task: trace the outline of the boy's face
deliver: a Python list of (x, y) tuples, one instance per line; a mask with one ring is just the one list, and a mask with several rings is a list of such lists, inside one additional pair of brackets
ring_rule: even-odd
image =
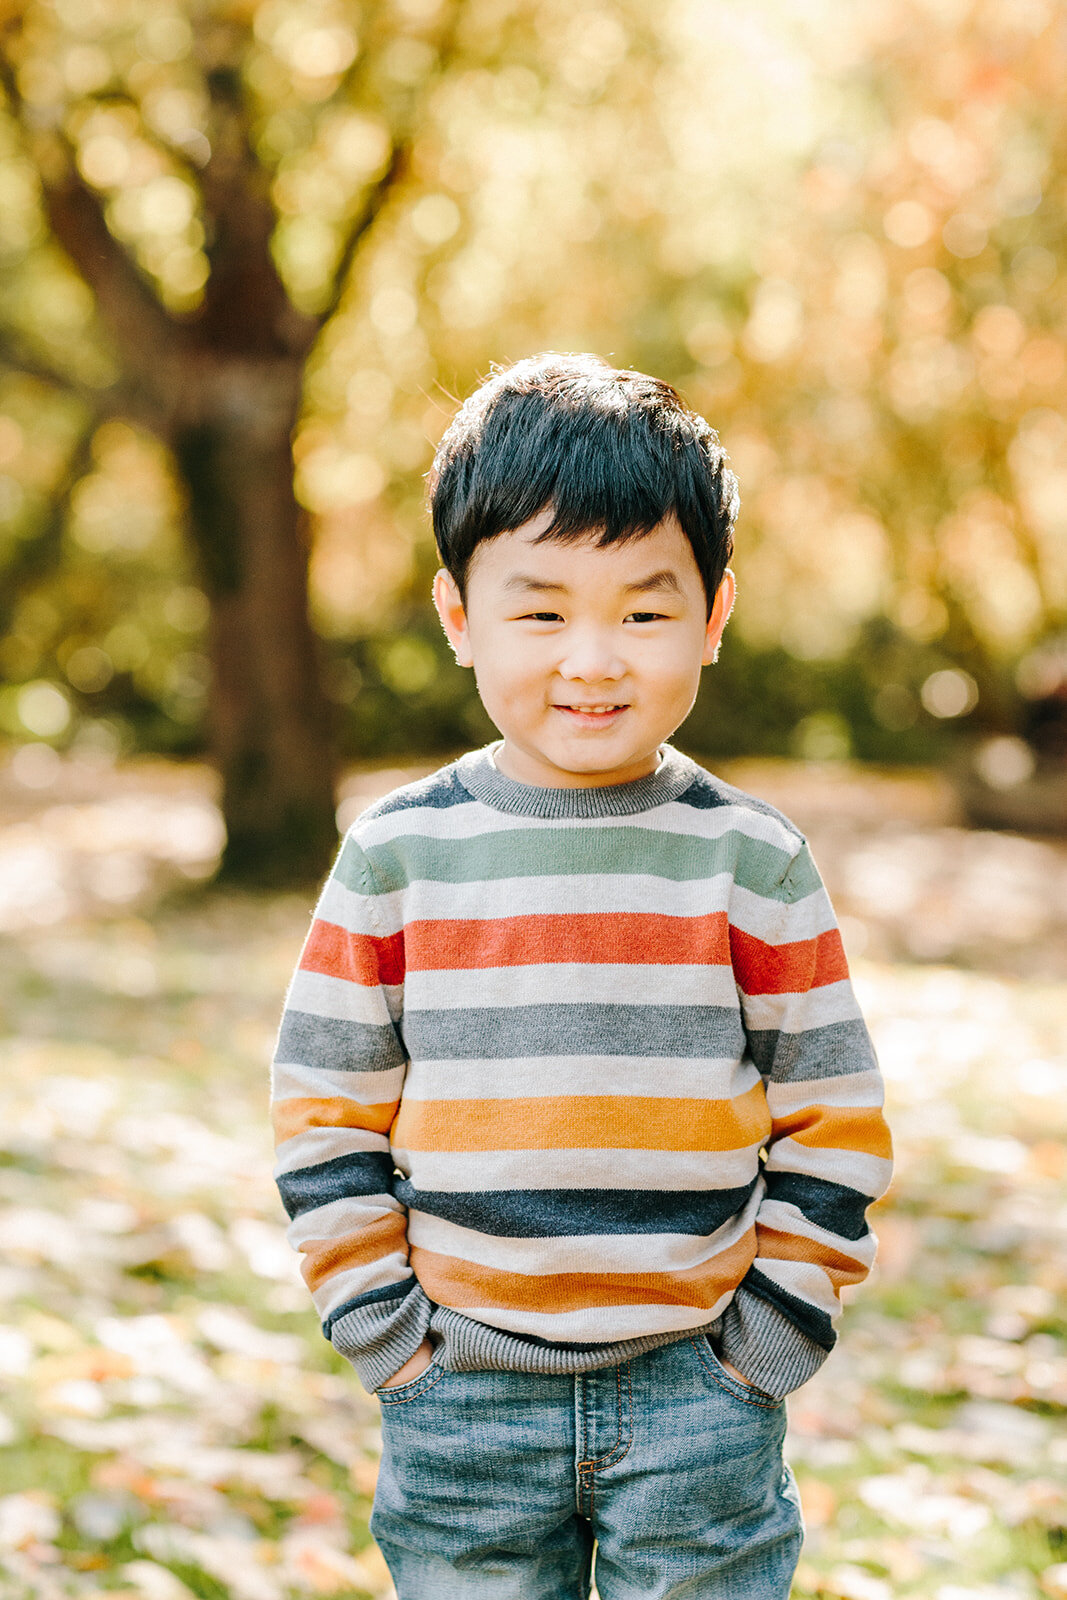
[(465, 607), (452, 577), (442, 570), (435, 580), (433, 599), (459, 664), (474, 668), (480, 698), (505, 741), (495, 757), (502, 771), (521, 782), (552, 787), (587, 787), (625, 782), (650, 774), (658, 766), (660, 746), (686, 718), (696, 698), (702, 666), (713, 660), (734, 596), (734, 579), (728, 571), (716, 596), (710, 620), (702, 581), (690, 544), (674, 517), (663, 520), (647, 535), (601, 549), (590, 540), (533, 542), (552, 522), (549, 509), (518, 528), (478, 545), (469, 570)]

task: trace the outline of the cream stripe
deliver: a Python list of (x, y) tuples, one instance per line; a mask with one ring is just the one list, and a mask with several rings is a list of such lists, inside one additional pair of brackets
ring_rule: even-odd
[(817, 889), (801, 899), (788, 903), (758, 894), (735, 884), (730, 891), (729, 906), (731, 924), (757, 938), (772, 944), (798, 941), (813, 938), (835, 927), (836, 919), (825, 889)]
[(337, 1070), (275, 1061), (273, 1070), (272, 1104), (291, 1098), (322, 1098), (335, 1096), (352, 1100), (361, 1105), (383, 1105), (400, 1097), (404, 1085), (405, 1067), (375, 1072)]
[(392, 812), (385, 816), (355, 820), (350, 830), (355, 842), (366, 851), (407, 836), (445, 840), (456, 840), (542, 828), (605, 832), (613, 827), (638, 828), (711, 842), (737, 831), (758, 843), (766, 843), (790, 856), (797, 850), (798, 837), (774, 818), (743, 806), (726, 805), (706, 812), (673, 800), (648, 812), (618, 816), (557, 819), (540, 819), (500, 812), (478, 801), (444, 808), (424, 806)]
[(753, 1264), (758, 1270), (790, 1294), (806, 1301), (827, 1313), (835, 1320), (840, 1313), (841, 1306), (831, 1282), (824, 1271), (814, 1263), (798, 1262), (758, 1256)]
[(816, 1177), (856, 1189), (860, 1193), (876, 1198), (886, 1191), (892, 1171), (892, 1163), (885, 1158), (845, 1149), (812, 1147), (798, 1143), (791, 1137), (773, 1142), (769, 1149), (766, 1171), (793, 1172)]
[(751, 1227), (760, 1196), (755, 1192), (746, 1207), (710, 1236), (671, 1233), (609, 1234), (537, 1238), (499, 1237), (478, 1232), (413, 1209), (409, 1213), (408, 1236), (412, 1246), (503, 1272), (534, 1275), (561, 1273), (656, 1273), (691, 1270), (712, 1262), (716, 1256), (736, 1243)]
[(380, 1025), (389, 1023), (401, 1013), (403, 986), (368, 986), (346, 979), (298, 969), (293, 979), (286, 1002), (286, 1009), (334, 1019)]
[(312, 1292), (312, 1298), (320, 1319), (324, 1321), (334, 1310), (348, 1300), (393, 1283), (404, 1283), (412, 1274), (405, 1254), (394, 1252), (370, 1264), (337, 1273), (322, 1281)]
[(316, 917), (347, 929), (380, 935), (397, 931), (401, 925), (395, 918), (387, 923), (382, 916), (382, 912), (391, 908), (392, 902), (400, 903), (400, 895), (368, 895), (347, 888), (339, 879), (332, 877), (327, 880), (316, 908)]
[(511, 917), (524, 914), (640, 912), (682, 916), (702, 916), (727, 908), (731, 877), (727, 872), (709, 878), (678, 882), (646, 874), (608, 874), (559, 879), (553, 876), (505, 878), (455, 884), (419, 879), (405, 889), (377, 896), (355, 895), (335, 881), (328, 889), (329, 910), (318, 913), (345, 926), (390, 933), (399, 930), (405, 921), (442, 918), (477, 919)]
[(295, 1249), (312, 1240), (335, 1239), (358, 1236), (361, 1231), (384, 1217), (403, 1214), (403, 1208), (396, 1202), (387, 1197), (368, 1196), (354, 1200), (349, 1197), (338, 1199), (301, 1213), (289, 1222), (286, 1236)]
[(417, 1061), (409, 1067), (404, 1090), (404, 1100), (499, 1099), (588, 1095), (631, 1095), (724, 1100), (741, 1096), (761, 1081), (753, 1064), (713, 1059), (698, 1062), (682, 1058), (587, 1057), (583, 1056), (495, 1060)]
[(348, 889), (336, 879), (328, 880), (316, 914), (344, 927), (389, 934), (398, 931), (406, 921), (426, 919), (489, 919), (531, 914), (638, 912), (678, 916), (702, 916), (729, 908), (734, 925), (769, 943), (790, 942), (814, 937), (837, 925), (826, 892), (821, 889), (789, 905), (741, 889), (727, 871), (705, 878), (677, 881), (649, 874), (591, 874), (580, 877), (528, 876), (455, 883), (418, 879), (405, 888), (378, 895), (365, 895)]
[(858, 1240), (845, 1239), (815, 1224), (793, 1205), (765, 1198), (759, 1208), (758, 1220), (760, 1224), (786, 1234), (797, 1235), (859, 1260), (869, 1267), (875, 1256), (877, 1241), (869, 1232)]
[(410, 972), (406, 981), (406, 1005), (408, 1009), (460, 1009), (468, 1007), (536, 1004), (548, 1000), (592, 1004), (626, 1003), (738, 1006), (737, 988), (730, 965), (614, 964), (562, 963), (455, 970)]
[(783, 1030), (793, 1034), (838, 1023), (860, 1019), (861, 1013), (850, 980), (843, 980), (797, 994), (745, 996), (742, 1003), (746, 1027), (751, 1031), (768, 1030)]
[(395, 1146), (392, 1152), (396, 1166), (423, 1191), (464, 1192), (527, 1189), (600, 1189), (678, 1190), (739, 1187), (750, 1183), (759, 1171), (758, 1144), (728, 1152), (639, 1151), (611, 1149), (481, 1152), (472, 1153), (410, 1152)]
[(710, 1310), (695, 1306), (651, 1304), (644, 1306), (615, 1305), (554, 1314), (523, 1310), (509, 1311), (491, 1307), (462, 1307), (463, 1314), (486, 1325), (555, 1342), (612, 1343), (662, 1332), (680, 1331), (702, 1327), (720, 1315), (733, 1297), (732, 1290), (721, 1296)]
[(766, 1090), (767, 1101), (773, 1116), (779, 1118), (804, 1108), (816, 1105), (834, 1105), (848, 1107), (880, 1107), (883, 1103), (883, 1087), (880, 1074), (873, 1069), (864, 1072), (786, 1083), (768, 1082)]
[(361, 1129), (326, 1127), (314, 1127), (303, 1131), (278, 1145), (273, 1173), (277, 1177), (357, 1152), (384, 1152), (388, 1150), (388, 1141), (383, 1135)]

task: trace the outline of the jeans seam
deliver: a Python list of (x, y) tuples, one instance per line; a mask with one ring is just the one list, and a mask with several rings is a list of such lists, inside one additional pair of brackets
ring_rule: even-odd
[(723, 1382), (716, 1367), (707, 1361), (696, 1339), (690, 1339), (699, 1361), (720, 1389), (738, 1399), (743, 1403), (758, 1409), (772, 1410), (777, 1408), (781, 1402), (772, 1397), (760, 1398), (759, 1392), (754, 1390), (752, 1396), (737, 1392), (745, 1387), (738, 1382), (736, 1389)]
[[(629, 1361), (616, 1365), (617, 1438), (615, 1443), (609, 1451), (599, 1457), (591, 1458), (584, 1455), (588, 1436), (585, 1425), (584, 1388), (583, 1399), (582, 1457), (577, 1464), (578, 1468), (580, 1493), (579, 1510), (590, 1519), (594, 1516), (595, 1508), (596, 1473), (618, 1464), (627, 1455), (633, 1444), (632, 1389), (632, 1375)], [(624, 1441), (623, 1418), (623, 1367), (625, 1367), (626, 1394), (630, 1413), (629, 1435)], [(587, 1495), (588, 1507), (582, 1504), (582, 1500)]]

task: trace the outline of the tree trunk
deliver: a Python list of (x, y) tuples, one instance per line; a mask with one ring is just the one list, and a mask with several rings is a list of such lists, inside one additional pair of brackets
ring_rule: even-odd
[(294, 497), (291, 436), (297, 413), (302, 365), (297, 359), (215, 359), (200, 377), (197, 413), (176, 429), (173, 449), (188, 492), (190, 526), (211, 608), (209, 646), (214, 678), (210, 712), (212, 753), (222, 778), (222, 804), (227, 833), (220, 877), (254, 884), (306, 883), (322, 874), (336, 845), (334, 770), (328, 705), (322, 692), (316, 642), (308, 617), (307, 548), (303, 514)]

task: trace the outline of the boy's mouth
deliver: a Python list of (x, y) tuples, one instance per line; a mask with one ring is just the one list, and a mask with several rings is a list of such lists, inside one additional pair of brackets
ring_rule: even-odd
[(629, 707), (625, 704), (605, 703), (556, 703), (554, 709), (565, 714), (570, 722), (582, 727), (603, 727), (612, 723)]

